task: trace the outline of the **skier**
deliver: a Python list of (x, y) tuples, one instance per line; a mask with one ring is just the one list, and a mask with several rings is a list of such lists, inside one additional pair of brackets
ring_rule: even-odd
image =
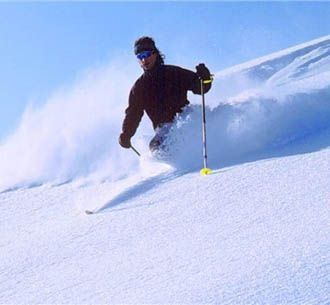
[[(150, 150), (153, 152), (160, 149), (166, 137), (170, 124), (174, 119), (177, 114), (182, 112), (184, 107), (189, 104), (187, 97), (187, 91), (191, 91), (195, 94), (201, 94), (201, 80), (210, 80), (211, 76), (210, 72), (204, 64), (200, 64), (196, 66), (196, 73), (177, 66), (169, 65), (164, 65), (164, 56), (157, 48), (154, 41), (151, 37), (144, 36), (135, 41), (134, 47), (134, 51), (144, 72), (137, 80), (130, 91), (129, 98), (129, 104), (125, 112), (125, 116), (122, 127), (122, 132), (119, 137), (119, 143), (123, 148), (131, 148), (131, 139), (135, 133), (145, 111), (152, 122), (155, 134), (149, 145)], [(211, 89), (211, 82), (203, 85), (204, 94)]]

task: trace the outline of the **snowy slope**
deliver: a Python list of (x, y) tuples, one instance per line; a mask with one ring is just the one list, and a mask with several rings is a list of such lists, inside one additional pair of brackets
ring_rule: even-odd
[[(201, 177), (196, 173), (159, 180), (150, 189), (146, 188), (148, 181), (126, 191), (122, 196), (123, 200), (111, 200), (110, 184), (99, 185), (80, 190), (69, 184), (54, 188), (42, 187), (3, 194), (1, 198), (2, 229), (7, 233), (1, 235), (1, 303), (94, 303), (192, 303), (245, 304), (249, 303), (288, 304), (327, 304), (329, 300), (329, 202), (330, 194), (328, 186), (330, 153), (329, 149), (309, 154), (285, 157), (222, 169), (209, 177)], [(85, 217), (73, 203), (73, 198), (82, 191), (86, 201), (92, 200), (97, 192), (108, 192), (109, 207), (99, 214)]]
[[(299, 304), (326, 304), (330, 302), (329, 287), (329, 258), (330, 148), (329, 61), (330, 36), (218, 73), (212, 94), (206, 97), (212, 107), (207, 111), (210, 166), (215, 170), (213, 175), (202, 177), (197, 173), (202, 164), (200, 146), (200, 107), (194, 104), (172, 128), (170, 158), (167, 163), (161, 163), (147, 156), (145, 147), (150, 136), (148, 128), (142, 126), (134, 141), (145, 157), (138, 159), (132, 152), (118, 149), (116, 141), (105, 142), (119, 130), (122, 117), (113, 103), (112, 113), (105, 111), (108, 99), (99, 95), (100, 102), (95, 106), (94, 86), (87, 97), (80, 83), (70, 92), (52, 99), (43, 108), (28, 110), (17, 131), (0, 146), (1, 189), (0, 200), (0, 303), (21, 304), (59, 303), (68, 304), (136, 303)], [(95, 92), (103, 92), (100, 88), (108, 86), (111, 67), (89, 76), (95, 85)], [(97, 214), (86, 216), (83, 211), (88, 208), (100, 210)], [(265, 64), (271, 72), (260, 77), (260, 68)], [(75, 121), (78, 108), (86, 124)], [(228, 79), (233, 86), (224, 92), (224, 85)], [(111, 97), (127, 101), (110, 90)], [(67, 113), (63, 116), (62, 105), (66, 105)], [(93, 107), (100, 110), (88, 115)], [(79, 103), (85, 97), (84, 107)]]

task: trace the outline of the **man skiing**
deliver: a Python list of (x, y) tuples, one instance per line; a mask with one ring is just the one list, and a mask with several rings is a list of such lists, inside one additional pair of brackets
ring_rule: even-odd
[[(177, 66), (169, 65), (164, 65), (164, 56), (157, 48), (154, 41), (151, 37), (144, 36), (140, 38), (135, 42), (134, 51), (144, 72), (137, 80), (130, 91), (129, 98), (129, 104), (125, 112), (125, 116), (122, 127), (122, 132), (119, 137), (119, 143), (123, 148), (131, 148), (131, 139), (134, 135), (145, 111), (152, 122), (156, 134), (150, 142), (149, 147), (152, 152), (160, 149), (162, 144), (166, 138), (169, 124), (175, 119), (176, 114), (181, 113), (184, 107), (189, 104), (187, 97), (187, 91), (191, 91), (195, 94), (201, 94), (201, 80), (210, 80), (211, 76), (210, 72), (204, 64), (199, 64), (196, 68), (196, 72), (190, 71)], [(211, 82), (206, 82), (203, 86), (204, 93), (208, 92), (211, 87)]]

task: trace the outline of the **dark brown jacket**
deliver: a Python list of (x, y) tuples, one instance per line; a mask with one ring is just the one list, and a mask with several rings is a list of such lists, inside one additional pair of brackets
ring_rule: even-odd
[[(155, 129), (164, 123), (172, 122), (176, 114), (182, 112), (183, 108), (190, 103), (187, 99), (187, 91), (191, 91), (195, 94), (201, 94), (201, 89), (200, 80), (196, 73), (177, 66), (159, 64), (150, 71), (145, 71), (143, 75), (136, 81), (130, 92), (129, 99), (129, 105), (125, 112), (126, 114), (123, 124), (122, 130), (126, 137), (130, 138), (134, 135), (143, 115), (144, 110), (151, 120), (154, 128)], [(204, 92), (208, 92), (212, 84), (204, 84)]]

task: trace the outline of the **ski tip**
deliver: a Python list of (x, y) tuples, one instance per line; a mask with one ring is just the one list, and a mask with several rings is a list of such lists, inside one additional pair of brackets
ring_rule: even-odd
[(88, 215), (94, 214), (94, 212), (89, 210), (85, 210), (85, 213)]

